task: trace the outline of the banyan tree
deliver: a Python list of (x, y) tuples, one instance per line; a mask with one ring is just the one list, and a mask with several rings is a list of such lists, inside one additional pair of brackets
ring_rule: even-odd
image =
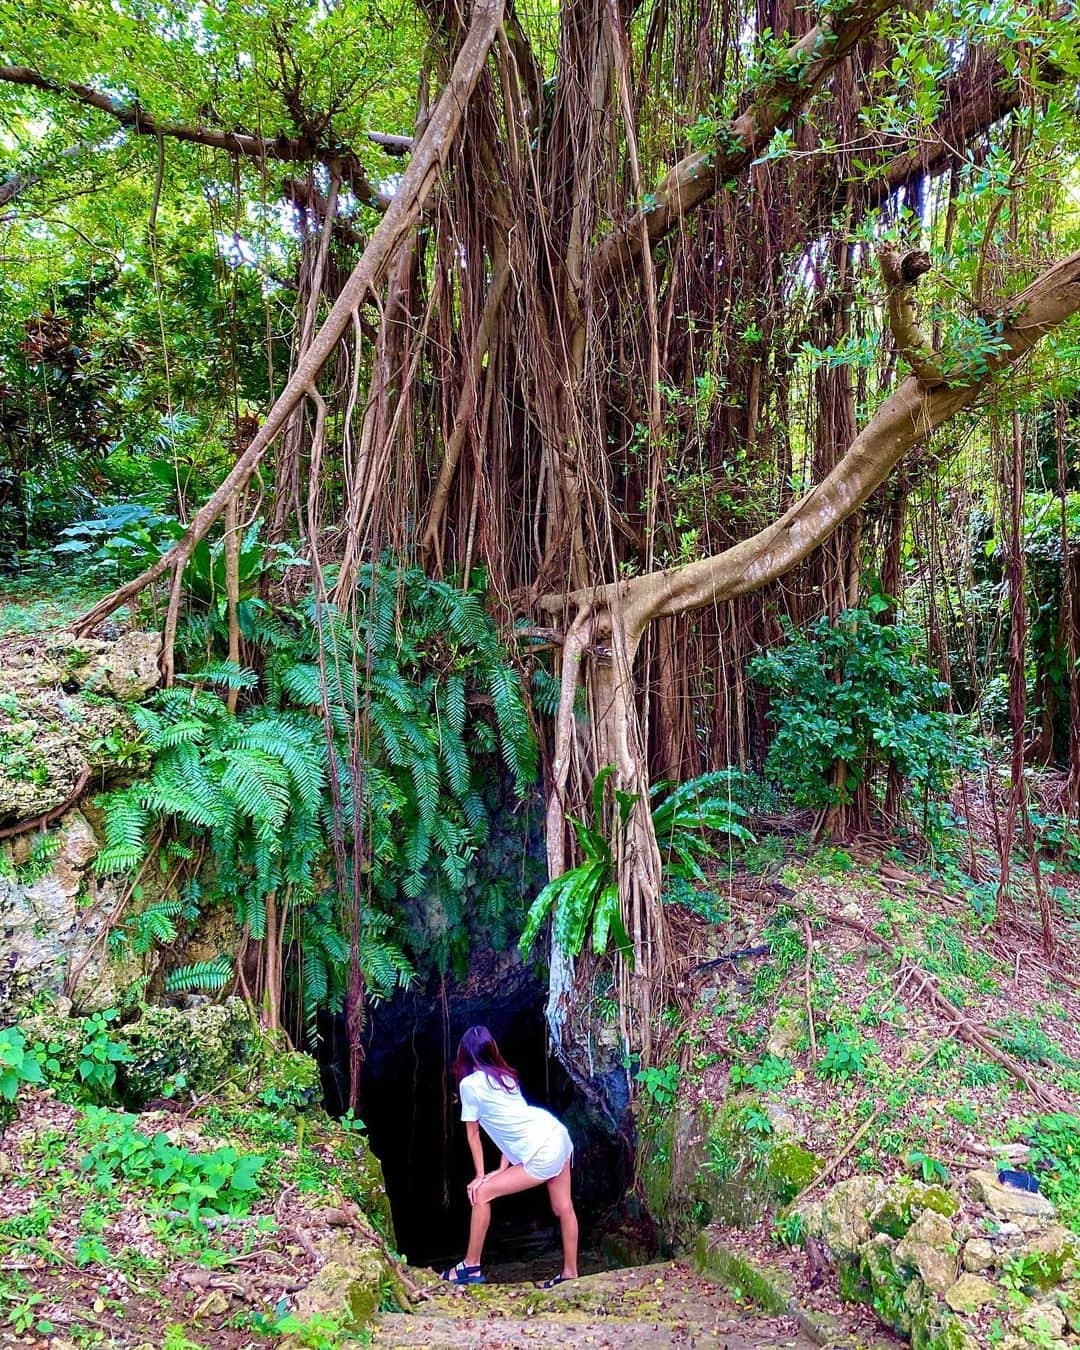
[[(601, 769), (622, 920), (633, 949), (616, 958), (624, 1040), (645, 1055), (667, 975), (662, 867), (649, 809), (649, 784), (751, 759), (765, 714), (744, 676), (747, 656), (777, 635), (782, 616), (799, 623), (852, 606), (867, 568), (890, 596), (901, 590), (900, 544), (932, 486), (981, 446), (1002, 443), (1040, 397), (1065, 399), (1075, 360), (1080, 261), (1076, 246), (1078, 28), (1070, 6), (895, 0), (643, 0), (574, 0), (528, 9), (506, 0), (422, 4), (392, 17), (415, 35), (404, 50), (376, 4), (332, 4), (198, 5), (179, 13), (123, 3), (124, 34), (95, 39), (95, 2), (4, 25), (0, 89), (5, 106), (49, 125), (46, 149), (27, 154), (0, 189), (8, 219), (34, 220), (58, 174), (104, 196), (120, 190), (119, 161), (149, 192), (151, 244), (159, 194), (178, 163), (229, 191), (233, 215), (218, 226), (236, 267), (272, 265), (250, 242), (260, 212), (285, 214), (298, 247), (292, 276), (263, 281), (289, 309), (290, 367), (273, 371), (274, 398), (256, 420), (237, 412), (234, 466), (161, 559), (81, 617), (84, 633), (145, 588), (166, 586), (164, 672), (170, 680), (187, 567), (201, 541), (261, 513), (269, 542), (298, 537), (317, 595), (355, 619), (358, 568), (388, 553), (465, 586), (480, 573), (523, 662), (546, 660), (559, 682), (558, 708), (543, 727), (547, 855), (553, 877), (576, 861), (573, 829)], [(550, 1023), (566, 1057), (584, 1064), (591, 953), (571, 967), (554, 950)]]

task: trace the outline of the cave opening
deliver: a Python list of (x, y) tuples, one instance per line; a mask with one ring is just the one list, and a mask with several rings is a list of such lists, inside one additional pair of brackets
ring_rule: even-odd
[[(633, 1179), (633, 1142), (626, 1103), (611, 1108), (611, 1093), (583, 1094), (548, 1050), (544, 985), (535, 970), (501, 963), (478, 979), (475, 970), (466, 985), (435, 977), (424, 986), (407, 988), (368, 1012), (359, 1112), (383, 1169), (399, 1248), (411, 1264), (443, 1268), (463, 1257), (470, 1218), (466, 1187), (473, 1173), (451, 1067), (459, 1037), (470, 1024), (488, 1025), (508, 1061), (519, 1071), (525, 1098), (552, 1111), (566, 1125), (574, 1141), (573, 1196), (581, 1228), (583, 1270), (616, 1265), (611, 1234), (635, 1228), (635, 1248), (649, 1242), (647, 1222), (627, 1199)], [(561, 1260), (558, 1227), (550, 1209), (546, 1186), (497, 1200), (483, 1257), (487, 1277), (508, 1281), (552, 1274)], [(327, 1018), (322, 1028), (321, 1060), (327, 1109), (339, 1115), (346, 1107), (348, 1057), (343, 1018)], [(497, 1166), (498, 1154), (485, 1136), (485, 1159), (489, 1168)]]

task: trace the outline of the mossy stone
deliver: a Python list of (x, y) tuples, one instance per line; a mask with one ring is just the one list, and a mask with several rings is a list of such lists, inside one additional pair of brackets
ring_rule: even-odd
[(773, 1146), (767, 1154), (766, 1171), (774, 1198), (782, 1204), (789, 1203), (820, 1173), (824, 1165), (820, 1158), (808, 1150), (793, 1142), (783, 1142)]
[(125, 1095), (131, 1104), (140, 1105), (169, 1091), (179, 1075), (184, 1078), (184, 1090), (202, 1094), (223, 1088), (243, 1066), (252, 1062), (260, 1036), (243, 1001), (235, 997), (220, 1004), (202, 1004), (189, 1010), (162, 1006), (146, 1007), (137, 1020), (121, 1028), (116, 1038), (126, 1044), (134, 1059), (124, 1069)]
[(876, 1232), (884, 1233), (893, 1238), (902, 1238), (920, 1214), (928, 1210), (947, 1218), (954, 1216), (959, 1208), (958, 1201), (944, 1188), (938, 1185), (925, 1185), (912, 1180), (902, 1180), (892, 1184), (869, 1215), (870, 1227)]
[[(371, 1323), (380, 1309), (384, 1288), (392, 1279), (392, 1273), (386, 1260), (374, 1245), (357, 1241), (339, 1241), (328, 1250), (329, 1258), (309, 1284), (296, 1297), (295, 1316), (302, 1321), (320, 1317), (332, 1318), (344, 1327), (358, 1329)], [(308, 1343), (299, 1337), (287, 1337), (282, 1346), (294, 1348)]]

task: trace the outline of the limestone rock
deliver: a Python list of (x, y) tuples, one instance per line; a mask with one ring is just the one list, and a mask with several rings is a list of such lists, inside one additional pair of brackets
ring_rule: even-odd
[(768, 1103), (765, 1107), (765, 1114), (771, 1124), (773, 1137), (779, 1140), (785, 1140), (794, 1137), (798, 1132), (798, 1126), (795, 1116), (789, 1111), (775, 1103)]
[(997, 1263), (997, 1256), (994, 1246), (988, 1239), (980, 1238), (972, 1238), (966, 1242), (962, 1254), (962, 1264), (965, 1270), (972, 1273), (977, 1273), (994, 1267)]
[(781, 1059), (787, 1059), (795, 1044), (806, 1031), (805, 1015), (800, 1008), (785, 1004), (778, 1008), (769, 1030), (766, 1045), (767, 1053)]
[(898, 1273), (907, 1270), (916, 1272), (928, 1289), (941, 1296), (955, 1281), (955, 1255), (951, 1222), (946, 1217), (927, 1209), (917, 1219), (895, 1250), (895, 1260)]
[(1064, 1311), (1055, 1303), (1048, 1301), (1038, 1301), (1031, 1304), (1017, 1315), (1015, 1321), (1018, 1326), (1028, 1329), (1044, 1338), (1048, 1337), (1059, 1339), (1064, 1336), (1066, 1328), (1066, 1317)]
[[(353, 1328), (359, 1329), (372, 1321), (380, 1306), (383, 1283), (390, 1269), (384, 1257), (374, 1245), (357, 1239), (346, 1241), (340, 1239), (324, 1248), (328, 1259), (313, 1280), (296, 1295), (294, 1310), (297, 1317), (304, 1321), (320, 1316), (331, 1317)], [(283, 1348), (301, 1346), (302, 1341), (289, 1337), (282, 1343)]]
[(1040, 1194), (1001, 1184), (998, 1180), (996, 1173), (988, 1169), (981, 1169), (968, 1174), (968, 1185), (975, 1199), (981, 1202), (999, 1219), (1018, 1222), (1023, 1218), (1054, 1219), (1056, 1212), (1055, 1207), (1048, 1198)]
[(960, 1209), (956, 1199), (942, 1186), (925, 1184), (912, 1179), (901, 1179), (891, 1183), (868, 1214), (871, 1227), (874, 1231), (885, 1233), (894, 1238), (900, 1238), (908, 1231), (917, 1216), (925, 1210), (931, 1210), (950, 1218)]
[(81, 785), (91, 779), (100, 786), (102, 777), (139, 766), (145, 759), (135, 727), (121, 701), (141, 697), (157, 684), (160, 634), (131, 631), (112, 639), (78, 639), (71, 633), (0, 641), (0, 664), (4, 671), (4, 686), (0, 693), (0, 825), (31, 820), (69, 802)]
[(837, 1259), (854, 1258), (860, 1247), (871, 1237), (870, 1213), (879, 1201), (884, 1191), (883, 1183), (877, 1178), (869, 1176), (854, 1176), (834, 1186), (821, 1201), (802, 1210), (810, 1232), (821, 1239)]
[(20, 838), (5, 846), (10, 865), (0, 868), (0, 933), (4, 942), (0, 963), (0, 1024), (15, 1019), (25, 1005), (38, 995), (61, 995), (70, 971), (79, 971), (71, 995), (78, 1011), (88, 1013), (118, 1006), (130, 989), (148, 976), (157, 957), (111, 953), (103, 935), (119, 899), (119, 883), (112, 879), (97, 880), (91, 867), (100, 845), (86, 816), (76, 809), (64, 814), (54, 832), (59, 851), (38, 865), (29, 854), (27, 840)]
[(952, 1311), (959, 1314), (971, 1314), (988, 1303), (994, 1302), (999, 1297), (999, 1292), (991, 1282), (976, 1274), (964, 1273), (945, 1291), (944, 1299)]

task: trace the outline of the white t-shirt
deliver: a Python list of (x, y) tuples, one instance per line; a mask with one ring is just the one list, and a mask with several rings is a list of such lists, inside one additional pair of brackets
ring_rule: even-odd
[(477, 1121), (512, 1165), (527, 1161), (543, 1146), (560, 1123), (556, 1117), (542, 1108), (528, 1104), (516, 1083), (507, 1089), (483, 1071), (475, 1071), (462, 1079), (459, 1086), (462, 1122)]

